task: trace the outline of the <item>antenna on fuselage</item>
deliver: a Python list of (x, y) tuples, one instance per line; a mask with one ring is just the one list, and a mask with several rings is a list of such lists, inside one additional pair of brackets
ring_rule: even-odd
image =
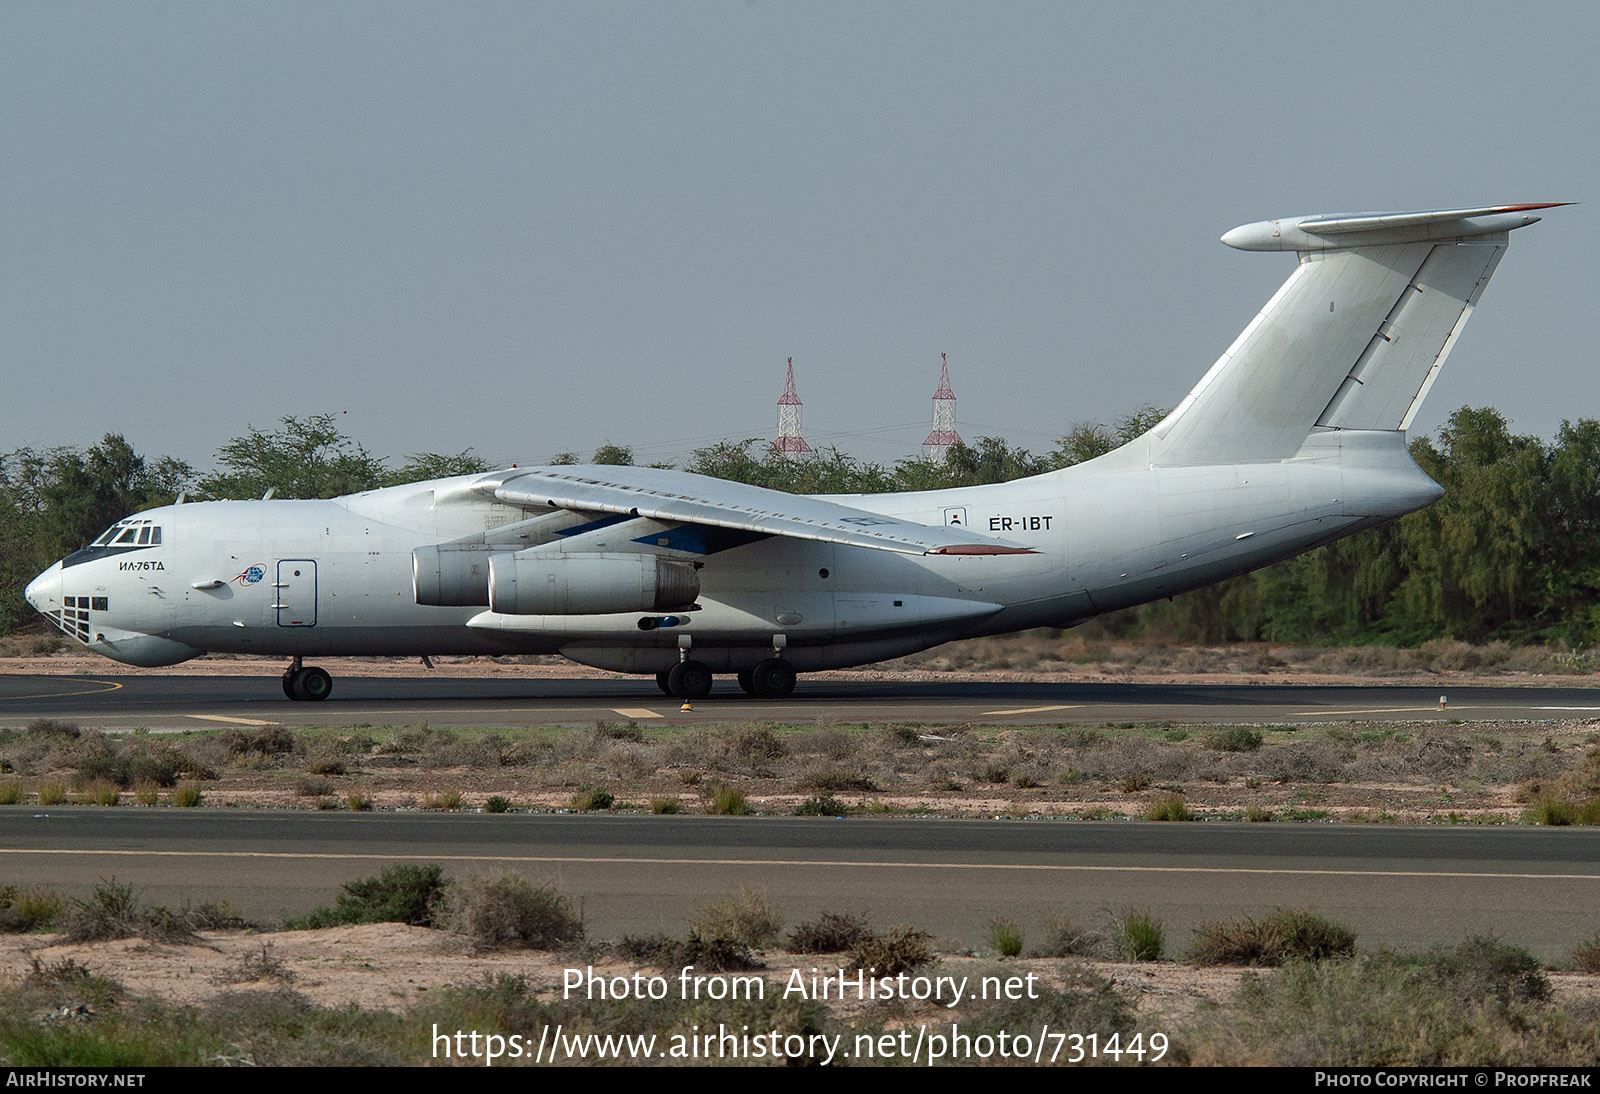
[(187, 496), (186, 490), (178, 495), (173, 504), (176, 505), (180, 505), (185, 503)]
[(262, 501), (270, 500), (275, 495), (275, 486), (273, 487), (269, 487), (262, 497)]

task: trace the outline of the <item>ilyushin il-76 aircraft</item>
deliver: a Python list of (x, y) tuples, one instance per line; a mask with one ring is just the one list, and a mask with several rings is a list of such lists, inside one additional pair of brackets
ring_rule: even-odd
[(283, 689), (292, 700), (327, 699), (331, 676), (304, 659), (319, 656), (553, 653), (605, 670), (654, 675), (663, 692), (690, 701), (710, 694), (715, 673), (734, 675), (747, 694), (780, 699), (794, 691), (797, 673), (876, 662), (963, 638), (1075, 623), (1262, 567), (1426, 506), (1444, 493), (1409, 457), (1405, 434), (1516, 230), (1550, 205), (1308, 216), (1252, 223), (1227, 232), (1221, 242), (1244, 250), (1298, 252), (1296, 269), (1195, 387), (1157, 426), (1111, 453), (1062, 470), (1000, 484), (896, 494), (806, 497), (676, 471), (620, 466), (517, 468), (380, 489), (335, 499), (183, 502), (130, 516), (38, 576), (25, 591), (30, 604), (96, 653), (136, 666), (170, 666), (210, 651), (290, 657)]

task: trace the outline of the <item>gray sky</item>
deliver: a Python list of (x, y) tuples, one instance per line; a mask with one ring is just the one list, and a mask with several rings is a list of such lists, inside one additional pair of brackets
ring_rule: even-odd
[(0, 1), (0, 447), (92, 443), (108, 430), (206, 469), (225, 440), (288, 415), (337, 412), (346, 431), (381, 456), (472, 447), (491, 460), (528, 462), (614, 440), (660, 460), (724, 437), (772, 436), (785, 356), (794, 355), (808, 440), (882, 462), (914, 454), (928, 426), (941, 349), (949, 352), (961, 431), (1044, 450), (1071, 422), (1179, 400), (1292, 269), (1293, 256), (1235, 253), (1216, 240), (1239, 222), (1304, 213), (1564, 200), (1586, 202), (1520, 232), (1416, 424), (1426, 432), (1462, 403), (1498, 406), (1520, 431), (1550, 435), (1563, 418), (1600, 417), (1594, 350), (1599, 4), (1071, 4), (1058, 3), (44, 4)]

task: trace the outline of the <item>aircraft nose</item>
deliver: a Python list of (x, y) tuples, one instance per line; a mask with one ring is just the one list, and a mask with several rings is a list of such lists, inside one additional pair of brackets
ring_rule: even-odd
[(25, 589), (25, 599), (36, 610), (45, 614), (52, 614), (60, 608), (62, 581), (62, 565), (57, 562), (37, 576)]

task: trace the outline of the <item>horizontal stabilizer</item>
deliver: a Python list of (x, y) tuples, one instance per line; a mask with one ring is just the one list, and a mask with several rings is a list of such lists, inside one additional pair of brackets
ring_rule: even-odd
[(1033, 553), (1031, 548), (976, 534), (959, 526), (930, 526), (815, 498), (673, 470), (611, 465), (598, 465), (506, 471), (483, 477), (477, 488), (512, 505), (644, 517), (663, 522), (698, 525), (912, 554), (996, 554)]
[(1541, 218), (1531, 213), (1572, 203), (1527, 203), (1476, 208), (1396, 213), (1320, 214), (1257, 222), (1238, 227), (1221, 236), (1222, 242), (1237, 249), (1257, 251), (1320, 251), (1473, 237), (1502, 233), (1537, 222)]

